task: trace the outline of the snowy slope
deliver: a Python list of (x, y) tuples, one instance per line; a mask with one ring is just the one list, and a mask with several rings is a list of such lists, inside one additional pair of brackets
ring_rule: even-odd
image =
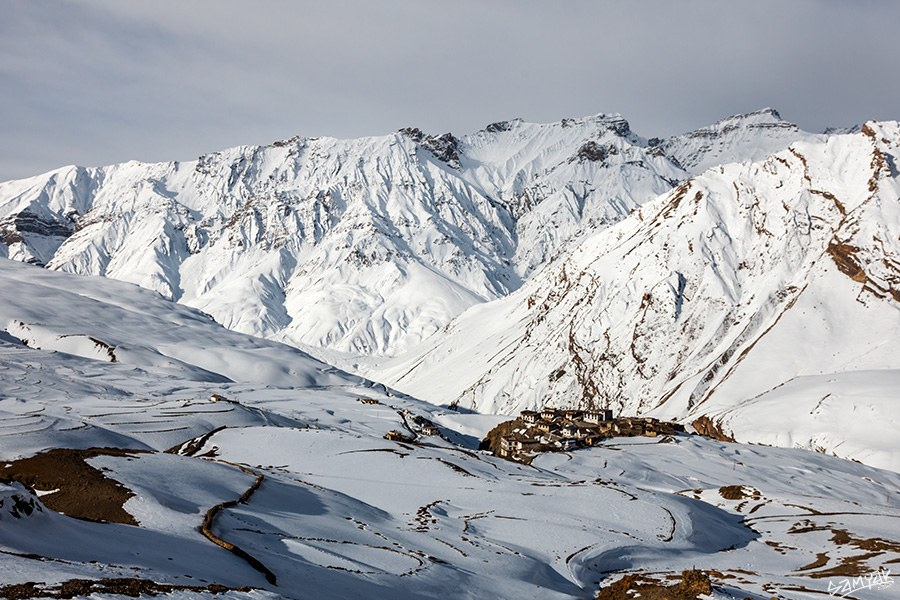
[[(70, 418), (106, 419), (133, 448), (160, 449), (163, 434), (189, 440), (202, 423), (207, 434), (225, 422), (233, 425), (208, 436), (188, 455), (154, 453), (95, 457), (88, 462), (135, 494), (123, 506), (141, 526), (83, 522), (51, 511), (19, 484), (0, 485), (0, 579), (5, 585), (30, 581), (50, 585), (75, 578), (135, 577), (170, 584), (253, 586), (257, 591), (226, 593), (231, 598), (437, 598), (512, 597), (584, 598), (628, 572), (661, 578), (694, 567), (716, 571), (717, 599), (796, 590), (790, 597), (815, 598), (850, 560), (859, 569), (877, 569), (900, 557), (900, 549), (886, 542), (881, 552), (858, 551), (854, 545), (897, 536), (898, 475), (806, 451), (725, 444), (684, 435), (670, 440), (620, 439), (578, 453), (539, 456), (531, 467), (510, 463), (433, 438), (420, 438), (422, 445), (398, 444), (381, 439), (388, 429), (403, 428), (402, 411), (441, 419), (433, 407), (364, 390), (259, 388), (231, 385), (225, 393), (269, 417), (268, 423), (238, 425), (214, 403), (204, 401), (199, 383), (177, 391), (147, 379), (114, 402), (74, 394), (64, 401)], [(214, 533), (260, 562), (274, 577), (274, 583), (244, 561), (204, 539), (197, 530), (212, 506), (238, 497), (254, 483), (254, 474), (263, 476), (262, 484), (247, 501), (226, 509), (215, 520)], [(73, 431), (47, 428), (29, 434), (49, 446), (97, 441), (93, 427)], [(61, 358), (32, 349), (13, 357), (9, 346), (0, 343), (0, 355), (53, 378), (46, 367)], [(5, 419), (0, 435), (5, 461), (23, 454), (25, 424)], [(51, 411), (55, 403), (32, 388), (18, 394), (32, 410)], [(166, 434), (148, 432), (162, 416), (175, 414), (186, 430)], [(131, 410), (138, 392), (149, 396), (142, 413)], [(852, 545), (828, 542), (835, 531), (844, 531)], [(353, 392), (381, 400), (378, 406), (360, 404)], [(86, 359), (69, 356), (65, 362), (76, 372)], [(115, 364), (97, 363), (113, 379)], [(741, 486), (736, 500), (725, 486)]]
[(669, 158), (631, 131), (628, 123), (620, 115), (598, 115), (582, 119), (566, 119), (557, 123), (542, 125), (525, 123), (520, 120), (496, 123), (477, 133), (463, 138), (460, 144), (460, 160), (463, 178), (492, 198), (509, 207), (516, 221), (514, 234), (517, 244), (513, 261), (518, 274), (526, 278), (582, 238), (586, 233), (616, 223), (644, 202), (668, 190), (687, 175)]
[(0, 258), (0, 333), (5, 339), (31, 348), (68, 354), (106, 363), (114, 363), (126, 370), (153, 370), (174, 379), (222, 383), (232, 381), (289, 386), (321, 386), (363, 383), (363, 379), (339, 371), (293, 348), (226, 329), (201, 312), (161, 298), (156, 294), (136, 286), (106, 278), (77, 276), (50, 271)]
[(137, 284), (208, 313), (229, 328), (302, 346), (358, 355), (392, 355), (411, 347), (472, 305), (505, 296), (550, 261), (569, 250), (591, 232), (616, 223), (640, 205), (685, 180), (696, 166), (714, 160), (748, 158), (808, 135), (768, 114), (733, 118), (726, 124), (653, 144), (634, 134), (619, 115), (601, 115), (549, 124), (502, 121), (466, 137), (430, 136), (408, 128), (391, 135), (353, 140), (294, 138), (263, 147), (238, 147), (184, 163), (144, 164), (133, 162), (102, 168), (68, 167), (30, 179), (0, 184), (0, 255), (78, 274), (100, 275)]
[[(149, 586), (179, 586), (156, 597), (175, 599), (378, 598), (395, 600), (439, 598), (586, 598), (629, 573), (664, 583), (692, 566), (712, 572), (715, 598), (820, 597), (851, 568), (863, 573), (889, 567), (900, 559), (898, 474), (806, 451), (722, 443), (695, 436), (611, 439), (595, 449), (537, 456), (530, 466), (501, 460), (475, 449), (480, 438), (503, 418), (448, 411), (327, 368), (292, 349), (222, 329), (200, 313), (125, 283), (94, 277), (77, 277), (0, 259), (3, 319), (13, 324), (0, 334), (0, 470), (44, 450), (59, 448), (127, 448), (130, 453), (101, 452), (84, 460), (130, 493), (121, 507), (138, 525), (84, 521), (47, 508), (61, 495), (82, 493), (78, 485), (65, 490), (36, 481), (30, 489), (15, 481), (0, 483), (0, 587), (30, 584), (43, 591), (65, 583), (144, 581)], [(383, 436), (394, 429), (416, 438), (415, 443), (387, 441)], [(213, 369), (226, 351), (237, 353), (227, 372)], [(422, 418), (436, 423), (442, 435), (422, 435)], [(198, 531), (203, 525), (213, 537), (240, 550), (231, 553)], [(253, 368), (260, 362), (283, 374), (281, 380)], [(867, 598), (891, 598), (893, 590), (876, 588)], [(121, 595), (76, 593), (65, 597), (117, 598)]]
[[(900, 460), (893, 438), (900, 416), (893, 393), (900, 350), (900, 183), (895, 165), (900, 156), (898, 123), (869, 123), (859, 134), (831, 137), (825, 142), (798, 142), (760, 162), (728, 165), (711, 170), (644, 206), (620, 224), (593, 236), (563, 261), (539, 274), (506, 299), (471, 309), (415, 351), (371, 372), (386, 383), (425, 399), (486, 412), (512, 413), (544, 404), (612, 407), (617, 412), (648, 413), (690, 421), (702, 415), (713, 417), (740, 440), (804, 446), (897, 468)], [(870, 385), (855, 389), (847, 383), (859, 372)], [(800, 377), (818, 377), (804, 384), (786, 385)]]

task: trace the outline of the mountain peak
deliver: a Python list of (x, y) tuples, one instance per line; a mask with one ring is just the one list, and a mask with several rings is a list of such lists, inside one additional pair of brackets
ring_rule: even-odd
[(683, 135), (698, 136), (713, 134), (717, 132), (726, 132), (742, 128), (747, 129), (771, 127), (782, 127), (796, 130), (798, 126), (783, 119), (778, 111), (772, 108), (765, 108), (752, 112), (728, 116), (719, 120), (710, 126), (701, 128)]
[(437, 159), (456, 169), (460, 169), (459, 156), (459, 151), (460, 141), (450, 132), (440, 135), (429, 136), (418, 128), (412, 127), (407, 127), (401, 129), (396, 132), (409, 138), (431, 152)]
[(519, 124), (525, 123), (523, 119), (518, 117), (511, 120), (494, 122), (487, 125), (479, 132), (492, 133), (497, 133), (509, 131)]
[(762, 109), (746, 113), (733, 115), (719, 120), (712, 126), (715, 127), (721, 124), (725, 124), (739, 122), (748, 122), (752, 123), (767, 122), (785, 122), (777, 110), (771, 107), (767, 107)]
[(659, 147), (690, 173), (696, 175), (711, 167), (732, 162), (747, 160), (760, 160), (770, 154), (784, 149), (796, 140), (816, 140), (824, 137), (804, 132), (794, 124), (782, 119), (778, 111), (771, 107), (752, 112), (726, 117), (709, 126), (669, 138), (660, 142)]

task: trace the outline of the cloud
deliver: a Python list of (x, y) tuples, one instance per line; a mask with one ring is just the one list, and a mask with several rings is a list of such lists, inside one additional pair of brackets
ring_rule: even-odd
[(849, 3), (827, 0), (721, 2), (709, 0), (547, 3), (528, 0), (458, 0), (452, 3), (421, 0), (333, 0), (328, 2), (208, 0), (127, 3), (114, 0), (33, 0), (7, 5), (0, 31), (0, 179), (25, 176), (68, 163), (95, 165), (136, 158), (144, 160), (186, 159), (232, 145), (267, 142), (297, 134), (348, 137), (386, 133), (409, 124), (434, 132), (471, 132), (492, 121), (520, 116), (532, 121), (549, 121), (601, 112), (621, 112), (643, 136), (667, 135), (704, 125), (728, 115), (772, 105), (810, 131), (877, 118), (897, 118), (900, 81), (891, 75), (900, 44), (891, 29), (900, 19), (900, 4), (876, 0)]

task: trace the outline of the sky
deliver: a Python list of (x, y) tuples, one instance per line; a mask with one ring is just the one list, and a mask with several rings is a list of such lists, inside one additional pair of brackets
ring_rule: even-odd
[(126, 161), (193, 160), (200, 155), (238, 145), (268, 143), (296, 135), (350, 137), (386, 134), (411, 125), (433, 134), (475, 132), (491, 122), (519, 117), (531, 122), (549, 122), (601, 113), (620, 113), (644, 137), (664, 137), (698, 128), (730, 115), (771, 107), (807, 131), (821, 131), (828, 126), (850, 126), (871, 119), (900, 119), (900, 35), (900, 2), (889, 0), (630, 0), (626, 1), (444, 0), (163, 0), (128, 2), (121, 0), (0, 0), (0, 181), (30, 176), (69, 164), (96, 166)]

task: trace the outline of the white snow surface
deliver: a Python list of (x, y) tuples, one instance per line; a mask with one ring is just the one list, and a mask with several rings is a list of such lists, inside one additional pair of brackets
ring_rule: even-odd
[[(18, 483), (0, 483), (0, 581), (3, 585), (34, 582), (47, 587), (75, 578), (139, 577), (170, 584), (251, 586), (253, 591), (217, 593), (214, 597), (239, 599), (312, 598), (585, 598), (629, 572), (662, 579), (693, 567), (713, 571), (714, 598), (818, 598), (843, 581), (839, 568), (848, 564), (862, 573), (892, 566), (900, 556), (900, 475), (807, 450), (714, 442), (697, 436), (612, 439), (595, 448), (536, 456), (531, 466), (503, 461), (474, 448), (499, 417), (446, 410), (334, 370), (328, 370), (293, 349), (225, 330), (197, 312), (120, 281), (62, 274), (0, 259), (4, 321), (26, 324), (0, 334), (0, 460), (2, 464), (52, 448), (116, 447), (150, 451), (126, 456), (97, 456), (88, 462), (135, 493), (123, 506), (141, 526), (81, 521), (46, 508), (36, 494)], [(262, 563), (276, 578), (273, 584), (247, 562), (208, 541), (196, 530), (213, 505), (238, 499), (259, 474), (263, 483), (245, 502), (221, 510), (213, 524), (214, 533)], [(226, 377), (211, 369), (219, 353), (229, 348), (243, 355), (236, 365), (265, 362), (276, 372), (295, 375), (271, 384), (260, 383), (256, 368), (233, 368)], [(191, 345), (169, 364), (161, 359), (180, 335)], [(382, 437), (394, 429), (416, 438), (416, 443), (391, 442)], [(212, 592), (171, 592), (160, 598), (213, 598)], [(422, 418), (438, 424), (442, 436), (421, 435)], [(104, 341), (122, 361), (96, 351), (91, 338)], [(892, 598), (896, 590), (877, 588), (861, 598)], [(859, 388), (848, 377), (845, 388)]]
[(900, 131), (896, 122), (868, 123), (859, 134), (832, 136), (825, 141), (797, 142), (759, 162), (731, 164), (711, 169), (642, 207), (617, 225), (592, 235), (572, 253), (530, 279), (520, 290), (501, 300), (471, 308), (414, 351), (368, 369), (369, 375), (423, 399), (485, 412), (512, 413), (545, 405), (610, 407), (617, 413), (656, 415), (690, 422), (701, 415), (710, 417), (739, 440), (802, 446), (898, 470), (900, 464), (896, 438), (900, 417), (895, 391), (900, 359), (900, 187), (896, 165), (900, 157)]
[(0, 305), (0, 331), (32, 348), (62, 352), (90, 359), (116, 363), (141, 369), (153, 367), (173, 378), (216, 382), (238, 381), (287, 386), (318, 386), (362, 382), (361, 378), (344, 373), (293, 348), (226, 329), (201, 312), (163, 299), (154, 293), (136, 286), (100, 277), (81, 277), (58, 273), (0, 258), (0, 287), (2, 294)]

